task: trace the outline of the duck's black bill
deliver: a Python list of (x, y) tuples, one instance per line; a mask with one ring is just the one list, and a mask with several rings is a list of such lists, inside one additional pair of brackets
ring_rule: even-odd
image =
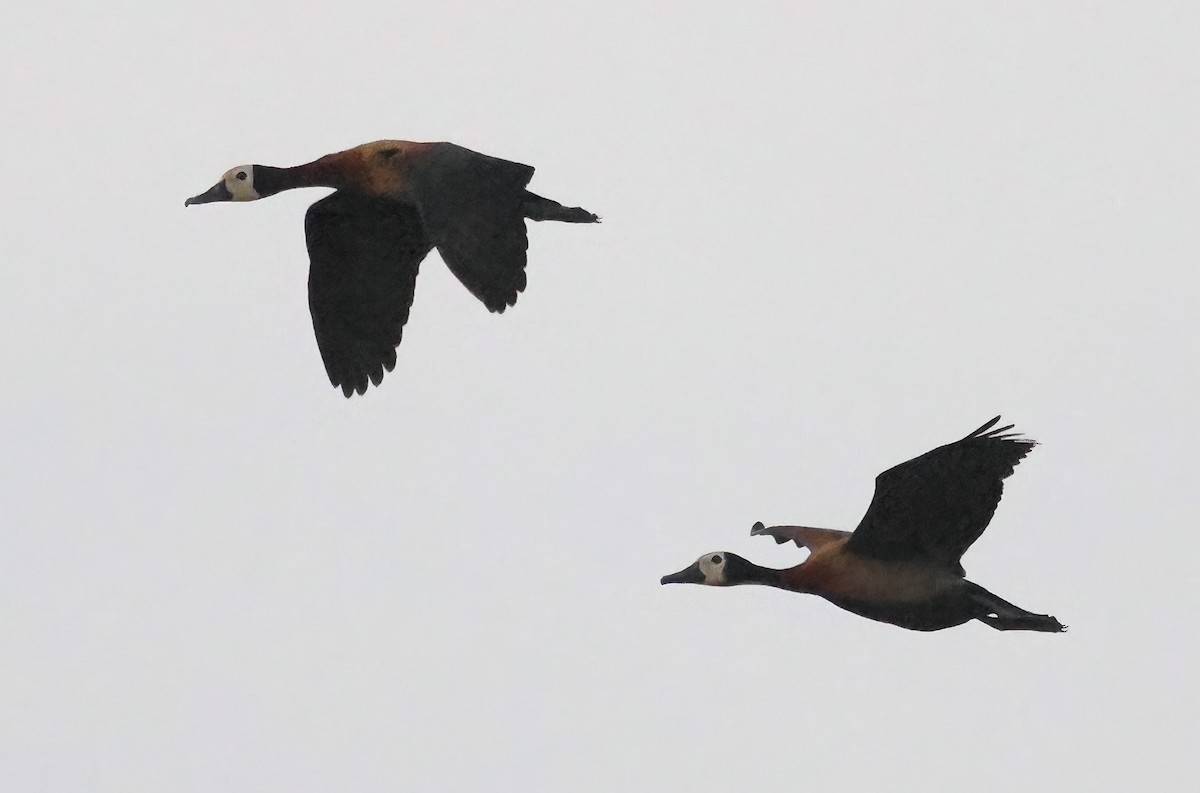
[(702, 583), (704, 580), (704, 576), (699, 567), (698, 562), (676, 573), (668, 575), (662, 577), (660, 581), (662, 585), (677, 583)]
[(200, 204), (225, 201), (231, 201), (234, 197), (222, 180), (207, 191), (199, 195), (186, 199), (185, 203), (185, 207), (195, 204)]

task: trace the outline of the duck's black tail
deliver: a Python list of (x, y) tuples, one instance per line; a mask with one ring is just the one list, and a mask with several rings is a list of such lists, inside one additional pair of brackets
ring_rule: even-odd
[(574, 223), (596, 223), (601, 221), (598, 216), (578, 207), (566, 207), (555, 201), (542, 197), (525, 190), (522, 202), (522, 210), (524, 217), (537, 221), (543, 221), (547, 220)]

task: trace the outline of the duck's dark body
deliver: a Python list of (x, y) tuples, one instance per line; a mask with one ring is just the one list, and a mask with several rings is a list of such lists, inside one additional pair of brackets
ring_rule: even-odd
[(937, 631), (977, 619), (996, 629), (1060, 632), (1066, 629), (1054, 617), (1027, 612), (965, 579), (960, 557), (988, 524), (1002, 495), (1002, 481), (1033, 447), (1035, 442), (1003, 434), (1010, 426), (988, 432), (998, 417), (961, 440), (949, 444), (886, 471), (877, 478), (875, 497), (862, 521), (854, 533), (808, 527), (755, 525), (751, 534), (772, 536), (780, 543), (791, 541), (811, 552), (802, 564), (781, 571), (759, 567), (733, 554), (719, 553), (699, 559), (692, 567), (663, 578), (662, 583), (706, 583), (714, 585), (761, 584), (796, 592), (819, 595), (838, 607), (867, 618), (916, 631)]
[(313, 204), (305, 218), (305, 233), (310, 257), (309, 302), (318, 343), (331, 382), (349, 396), (381, 381), (385, 370), (391, 371), (413, 299), (418, 267), (435, 246), (451, 271), (491, 312), (503, 312), (526, 286), (526, 219), (581, 223), (598, 222), (595, 214), (538, 196), (526, 188), (535, 170), (529, 166), (485, 155), (451, 143), (422, 143), (387, 140), (366, 144), (295, 167), (247, 166), (231, 181), (230, 175), (206, 194), (189, 199), (188, 203), (256, 199), (299, 187), (334, 187), (337, 191)]

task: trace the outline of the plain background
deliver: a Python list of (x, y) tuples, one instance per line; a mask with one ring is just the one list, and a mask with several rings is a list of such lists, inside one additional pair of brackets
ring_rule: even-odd
[[(1200, 13), (1194, 4), (1069, 3), (525, 2), (517, 3), (7, 3), (0, 15), (2, 280), (0, 284), (0, 787), (8, 791), (664, 791), (1187, 790), (1194, 783), (1200, 649), (1195, 578), (1197, 323)], [(238, 163), (286, 165), (386, 137), (450, 141), (538, 167), (534, 191), (602, 214), (602, 226), (530, 225), (529, 288), (512, 311), (491, 316), (432, 255), (424, 265), (396, 370), (365, 397), (347, 401), (327, 383), (307, 316), (303, 211), (322, 191), (298, 191), (251, 205), (182, 206)], [(1065, 636), (995, 632), (978, 623), (929, 635), (869, 622), (811, 598), (756, 588), (659, 587), (658, 578), (715, 549), (783, 567), (803, 554), (747, 535), (754, 520), (854, 528), (882, 469), (967, 433), (998, 412), (1042, 444), (1018, 469), (990, 529), (964, 559), (971, 578), (1013, 602), (1071, 625)]]

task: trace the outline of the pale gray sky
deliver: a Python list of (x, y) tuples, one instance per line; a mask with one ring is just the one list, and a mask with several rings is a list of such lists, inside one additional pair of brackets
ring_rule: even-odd
[[(0, 525), (0, 788), (19, 792), (670, 791), (1187, 790), (1195, 779), (1200, 631), (1195, 622), (1196, 441), (1200, 12), (1193, 4), (1067, 3), (676, 3), (527, 1), (519, 3), (30, 3), (0, 11), (3, 275), (0, 297)], [(425, 263), (395, 372), (365, 397), (346, 401), (326, 380), (307, 315), (303, 212), (324, 191), (297, 191), (251, 205), (181, 206), (237, 163), (287, 165), (383, 137), (450, 141), (538, 167), (534, 191), (603, 214), (603, 226), (533, 225), (527, 292), (504, 316), (490, 315), (432, 255)], [(759, 589), (660, 588), (658, 578), (717, 548), (781, 567), (802, 554), (747, 535), (754, 520), (853, 528), (866, 508), (878, 471), (964, 434), (999, 412), (1042, 444), (1017, 470), (991, 528), (964, 559), (970, 577), (1008, 600), (1071, 625), (1065, 636), (995, 632), (980, 624), (924, 635), (857, 618), (817, 599)]]

